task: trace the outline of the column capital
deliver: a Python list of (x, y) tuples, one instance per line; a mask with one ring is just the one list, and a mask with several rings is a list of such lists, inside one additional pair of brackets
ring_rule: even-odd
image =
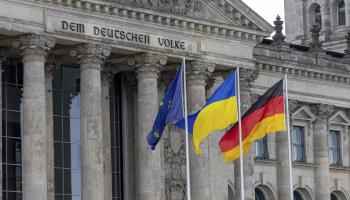
[[(70, 55), (79, 59), (79, 64), (87, 63), (102, 64), (105, 59), (109, 56), (111, 52), (111, 48), (109, 47), (98, 44), (92, 43), (87, 43), (79, 45), (74, 49), (70, 51)], [(97, 66), (95, 65), (88, 65), (91, 66)]]
[(7, 56), (8, 49), (6, 48), (0, 48), (0, 65), (1, 63), (1, 62), (5, 60)]
[(312, 108), (312, 112), (316, 115), (317, 119), (328, 119), (330, 116), (334, 111), (334, 106), (325, 104), (317, 104), (310, 107)]
[(130, 85), (131, 86), (137, 86), (137, 76), (135, 72), (126, 72), (125, 75), (126, 79)]
[(240, 68), (239, 74), (241, 89), (249, 90), (252, 86), (252, 83), (258, 78), (259, 74), (259, 70), (253, 69)]
[(134, 65), (136, 68), (137, 80), (141, 77), (147, 77), (158, 78), (159, 76), (160, 71), (163, 65), (167, 64), (167, 55), (156, 52), (151, 52), (153, 51), (134, 55), (128, 58), (128, 64), (130, 65)]
[(118, 69), (112, 67), (111, 64), (104, 64), (106, 65), (102, 66), (101, 73), (101, 84), (105, 86), (109, 86), (111, 82), (114, 77), (119, 71)]
[(19, 49), (21, 52), (23, 56), (28, 55), (36, 55), (45, 56), (47, 55), (49, 50), (55, 46), (55, 39), (47, 36), (42, 35), (30, 34), (26, 34), (17, 39), (12, 42), (13, 47)]
[(47, 59), (46, 58), (45, 69), (45, 75), (47, 79), (53, 79), (54, 74), (56, 73), (59, 67), (59, 65), (56, 60), (54, 56), (53, 55), (49, 55)]
[(192, 61), (188, 62), (187, 67), (188, 80), (189, 79), (202, 79), (207, 80), (212, 73), (214, 72), (215, 68), (215, 64), (213, 63), (208, 62), (200, 60), (194, 60), (196, 61)]

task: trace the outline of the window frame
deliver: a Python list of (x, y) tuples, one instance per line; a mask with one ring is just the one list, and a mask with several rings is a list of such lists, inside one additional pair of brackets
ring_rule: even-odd
[[(293, 162), (307, 163), (306, 148), (306, 137), (305, 132), (306, 134), (307, 127), (297, 124), (293, 124), (292, 129), (291, 145), (292, 149), (292, 158)], [(296, 159), (295, 157), (294, 144), (295, 144), (293, 140), (294, 132), (294, 127), (298, 127), (301, 128), (302, 132), (301, 133), (301, 144), (298, 146), (301, 147), (302, 153), (302, 158), (300, 159)]]
[[(268, 142), (268, 135), (264, 136), (264, 137), (260, 139), (255, 141), (254, 143), (254, 147), (255, 159), (259, 159), (263, 160), (265, 159), (269, 159), (269, 155)], [(257, 144), (260, 142), (264, 143), (263, 144), (263, 148), (264, 150), (262, 154), (261, 155), (257, 155)]]
[[(315, 24), (319, 25), (319, 28), (323, 29), (322, 28), (322, 15), (321, 6), (319, 4), (315, 3), (316, 4), (312, 4), (311, 15), (311, 23), (313, 23), (309, 26), (311, 27)], [(318, 19), (319, 17), (319, 21), (318, 23), (316, 19), (316, 14), (317, 14)], [(319, 12), (316, 13), (316, 10), (318, 8), (319, 8)]]
[[(343, 165), (342, 148), (342, 143), (341, 139), (342, 135), (342, 131), (340, 130), (334, 129), (330, 129), (328, 133), (328, 148), (329, 158), (329, 162), (331, 166), (341, 166)], [(331, 133), (336, 133), (337, 137), (337, 146), (335, 147), (337, 152), (338, 160), (334, 163), (332, 162), (331, 157), (331, 152), (330, 139)]]
[[(337, 2), (336, 7), (336, 12), (337, 26), (346, 26), (346, 8), (345, 1), (343, 0), (341, 0)], [(340, 24), (340, 11), (344, 12), (343, 13), (344, 17), (343, 22), (344, 20), (344, 24)], [(339, 6), (342, 2), (344, 6), (343, 6), (342, 10), (340, 10)]]

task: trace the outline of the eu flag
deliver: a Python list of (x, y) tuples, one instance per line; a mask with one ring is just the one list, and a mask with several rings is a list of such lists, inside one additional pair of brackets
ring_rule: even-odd
[(179, 119), (183, 118), (183, 113), (182, 90), (182, 77), (183, 69), (181, 65), (166, 91), (165, 95), (161, 101), (157, 116), (154, 122), (152, 130), (147, 137), (148, 143), (151, 147), (153, 151), (161, 138), (164, 129), (167, 124), (174, 123), (178, 121)]

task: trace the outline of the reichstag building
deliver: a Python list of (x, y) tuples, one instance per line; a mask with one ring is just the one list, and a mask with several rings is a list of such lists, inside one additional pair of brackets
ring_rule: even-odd
[[(276, 18), (274, 25), (270, 24), (240, 0), (0, 0), (0, 47), (2, 124), (0, 183), (0, 200), (186, 200), (186, 172), (185, 133), (173, 126), (168, 126), (160, 143), (155, 151), (151, 151), (146, 141), (146, 136), (151, 128), (165, 89), (184, 58), (187, 62), (187, 84), (189, 113), (197, 111), (235, 66), (242, 67), (240, 75), (242, 110), (246, 110), (271, 86), (287, 74), (289, 78), (289, 103), (292, 132), (293, 190), (295, 200), (350, 200), (350, 0), (285, 0), (285, 19)], [(286, 133), (271, 134), (255, 143), (244, 160), (244, 169), (246, 200), (289, 200), (288, 143)], [(202, 144), (203, 154), (198, 158), (190, 148), (191, 193), (194, 200), (240, 200), (240, 171), (238, 163), (226, 164), (220, 153), (218, 143), (224, 131), (217, 131)], [(266, 39), (272, 34), (272, 39)]]

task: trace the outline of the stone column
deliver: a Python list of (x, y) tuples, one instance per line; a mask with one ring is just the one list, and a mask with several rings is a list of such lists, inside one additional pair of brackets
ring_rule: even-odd
[[(240, 83), (241, 89), (240, 93), (241, 111), (242, 116), (250, 107), (251, 105), (251, 91), (252, 83), (257, 79), (259, 74), (257, 70), (248, 69), (240, 68)], [(250, 149), (248, 153), (244, 157), (243, 163), (244, 167), (243, 174), (244, 172), (245, 196), (245, 200), (255, 200), (255, 196), (254, 179), (254, 145), (252, 144)], [(240, 172), (240, 161), (239, 159), (234, 162), (235, 182), (235, 191), (236, 189), (235, 198), (239, 200), (241, 195), (240, 193), (241, 189), (240, 180), (241, 177)]]
[(346, 26), (350, 26), (350, 0), (345, 0), (345, 6), (346, 20)]
[(154, 52), (148, 52), (146, 53), (138, 54), (129, 60), (129, 64), (135, 64), (138, 83), (138, 118), (137, 116), (138, 124), (138, 128), (136, 136), (136, 199), (141, 200), (163, 200), (165, 193), (163, 169), (161, 165), (162, 155), (159, 147), (152, 151), (146, 140), (148, 134), (151, 130), (159, 106), (158, 101), (158, 81), (159, 75), (162, 65), (166, 64), (167, 60), (167, 56)]
[(82, 172), (81, 176), (82, 192), (82, 200), (104, 200), (104, 170), (103, 166), (104, 162), (103, 155), (104, 150), (103, 145), (102, 118), (101, 89), (101, 74), (100, 72), (103, 61), (110, 53), (110, 49), (97, 44), (92, 44), (90, 43), (81, 45), (75, 50), (71, 52), (71, 56), (77, 56), (79, 60), (81, 73), (80, 78), (81, 78), (80, 85), (81, 92), (80, 111), (80, 125), (81, 133), (80, 137), (81, 141), (81, 160)]
[[(0, 89), (0, 108), (2, 108), (2, 70), (2, 64), (5, 60), (6, 58), (6, 54), (7, 50), (5, 49), (0, 49), (0, 81), (1, 84)], [(0, 188), (3, 188), (3, 182), (2, 184), (3, 177), (2, 179), (3, 175), (2, 168), (0, 170)], [(0, 151), (2, 152), (2, 140), (0, 143)], [(3, 163), (2, 160), (2, 154), (0, 156), (0, 162)], [(0, 200), (2, 200), (2, 192), (0, 192)], [(2, 130), (2, 123), (0, 123), (0, 130)], [(2, 114), (0, 117), (0, 121), (2, 122)], [(1, 132), (2, 134), (2, 131)]]
[(318, 104), (311, 108), (317, 117), (314, 126), (314, 155), (315, 163), (317, 166), (315, 170), (315, 192), (317, 200), (328, 200), (330, 192), (330, 177), (329, 164), (328, 133), (328, 120), (329, 116), (333, 113), (335, 107), (328, 105), (322, 104)]
[(58, 67), (55, 62), (54, 58), (51, 56), (47, 59), (45, 69), (45, 79), (46, 101), (46, 115), (47, 149), (47, 187), (48, 195), (47, 199), (50, 200), (55, 200), (55, 196), (54, 175), (54, 142), (53, 144), (54, 137), (53, 114), (53, 107), (52, 86), (52, 82), (54, 74), (56, 71)]
[(23, 77), (24, 87), (23, 95), (24, 119), (23, 154), (23, 185), (24, 199), (29, 200), (47, 200), (47, 150), (46, 117), (46, 106), (45, 83), (45, 58), (49, 49), (55, 45), (54, 40), (44, 36), (38, 35), (26, 35), (17, 40), (14, 41), (13, 46), (20, 49), (22, 56), (22, 61), (24, 66)]
[(331, 9), (330, 5), (330, 1), (328, 0), (321, 0), (321, 7), (322, 25), (322, 33), (323, 31), (326, 35), (326, 39), (328, 37), (331, 31), (331, 20), (330, 9)]
[[(207, 200), (211, 199), (210, 189), (209, 158), (209, 143), (208, 139), (204, 140), (201, 145), (201, 149), (203, 150), (203, 154), (199, 156), (194, 153), (193, 142), (192, 137), (189, 137), (189, 144), (191, 180), (192, 199), (201, 200)], [(214, 70), (214, 65), (201, 61), (193, 61), (187, 64), (187, 85), (188, 113), (191, 114), (197, 111), (205, 104), (206, 100), (206, 82), (208, 77)]]
[(104, 199), (112, 199), (112, 166), (111, 143), (110, 110), (110, 99), (109, 92), (110, 84), (112, 80), (114, 77), (115, 73), (112, 73), (112, 68), (109, 66), (104, 66), (101, 73), (101, 95), (102, 109), (103, 143), (104, 175)]
[[(288, 136), (287, 132), (283, 133), (276, 134), (276, 145), (277, 149), (276, 153), (277, 155), (277, 159), (280, 163), (280, 164), (277, 169), (277, 180), (278, 194), (278, 198), (281, 199), (289, 199), (290, 197), (289, 180), (289, 161), (288, 140)], [(298, 107), (299, 106), (297, 101), (293, 100), (289, 100), (289, 105), (290, 121), (291, 133), (292, 131), (292, 126), (291, 117)]]

